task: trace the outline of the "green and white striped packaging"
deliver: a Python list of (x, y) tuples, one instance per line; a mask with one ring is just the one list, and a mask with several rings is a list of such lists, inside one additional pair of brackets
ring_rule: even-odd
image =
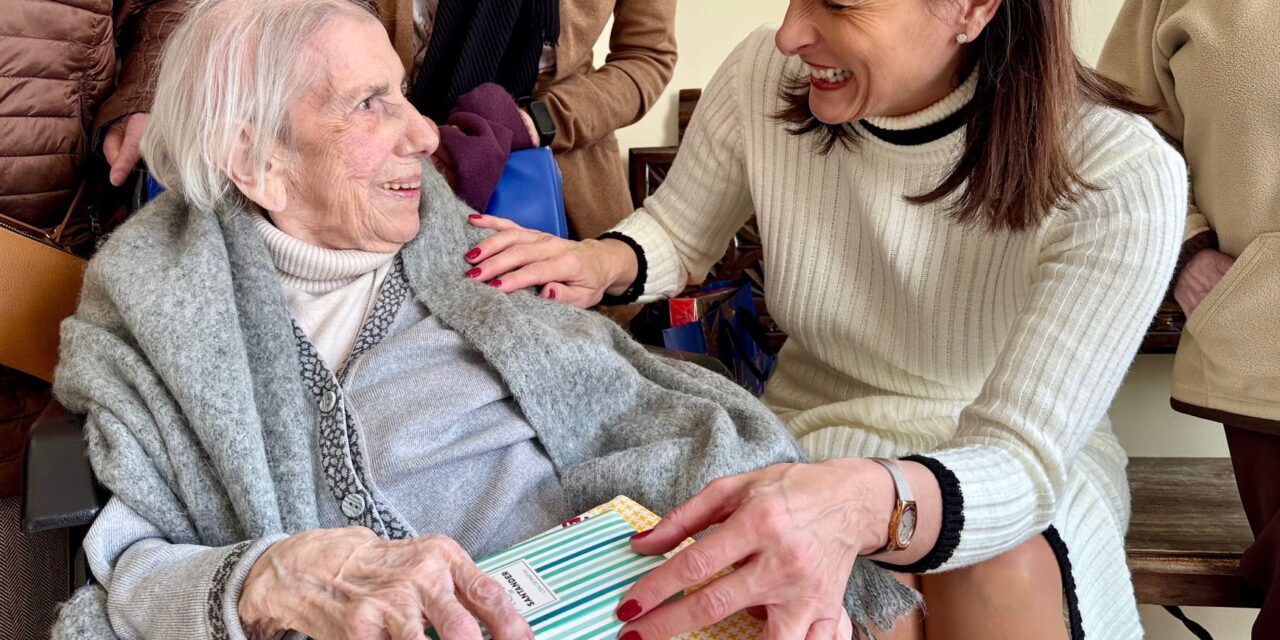
[(614, 615), (624, 592), (643, 575), (666, 561), (663, 556), (643, 556), (631, 551), (629, 540), (637, 531), (617, 512), (609, 511), (578, 523), (546, 532), (477, 563), (480, 569), (498, 581), (507, 591), (518, 611), (528, 620), (537, 640), (591, 640), (615, 637), (622, 624)]

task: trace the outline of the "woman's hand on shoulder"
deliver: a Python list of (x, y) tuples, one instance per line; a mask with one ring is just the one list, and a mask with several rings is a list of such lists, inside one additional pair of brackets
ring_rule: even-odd
[[(648, 555), (668, 552), (690, 536), (715, 524), (720, 526), (639, 580), (623, 597), (617, 616), (627, 624), (621, 637), (649, 639), (664, 638), (705, 627), (744, 609), (765, 612), (767, 638), (824, 640), (851, 637), (851, 623), (842, 603), (856, 558), (882, 546), (887, 533), (868, 493), (875, 493), (859, 480), (862, 474), (846, 466), (869, 461), (834, 461), (820, 464), (784, 464), (713, 481), (695, 497), (673, 510), (656, 528), (633, 539), (633, 549)], [(667, 598), (709, 580), (730, 566), (737, 568), (684, 598), (667, 603)]]
[(542, 232), (526, 229), (509, 220), (493, 216), (474, 214), (469, 221), (473, 226), (494, 230), (494, 234), (484, 239), (467, 253), (465, 259), (474, 266), (465, 273), (467, 277), (483, 281), (507, 293), (537, 286), (542, 297), (586, 308), (597, 305), (606, 293), (616, 295), (624, 292), (636, 276), (636, 258), (630, 246), (616, 240), (597, 240), (571, 241)]
[(524, 619), (516, 612), (503, 588), (479, 569), (456, 541), (440, 536), (390, 541), (381, 539), (364, 527), (304, 531), (272, 545), (255, 563), (243, 587), (238, 607), (242, 624), (250, 638), (269, 637), (282, 630), (295, 630), (312, 637), (365, 639), (426, 640), (425, 627), (433, 627), (441, 640), (482, 640), (480, 623), (484, 624), (495, 640), (532, 640), (533, 634)]

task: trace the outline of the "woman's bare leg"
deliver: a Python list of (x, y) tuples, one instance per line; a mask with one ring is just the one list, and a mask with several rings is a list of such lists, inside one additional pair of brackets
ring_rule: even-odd
[(922, 576), (920, 582), (927, 610), (924, 620), (924, 638), (931, 640), (1018, 640), (1029, 638), (1040, 640), (1068, 640), (1069, 634), (1065, 621), (1062, 579), (1056, 558), (1047, 541), (1041, 534), (1012, 550), (976, 565), (942, 573)]

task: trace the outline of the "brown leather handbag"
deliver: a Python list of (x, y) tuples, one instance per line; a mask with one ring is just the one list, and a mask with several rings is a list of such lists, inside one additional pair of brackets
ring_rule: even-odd
[(0, 366), (8, 367), (51, 382), (58, 352), (60, 322), (76, 310), (86, 260), (74, 254), (65, 239), (68, 225), (86, 190), (82, 184), (60, 224), (51, 230), (37, 228), (0, 213)]

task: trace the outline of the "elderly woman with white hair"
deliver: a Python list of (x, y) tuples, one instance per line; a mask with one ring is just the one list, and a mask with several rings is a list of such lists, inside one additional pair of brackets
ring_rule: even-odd
[[(143, 155), (168, 191), (115, 232), (88, 267), (78, 313), (66, 321), (55, 391), (66, 406), (83, 415), (94, 471), (113, 495), (83, 542), (97, 585), (79, 590), (61, 612), (56, 638), (261, 638), (285, 636), (421, 639), (429, 626), (444, 640), (481, 640), (481, 624), (498, 640), (533, 637), (498, 585), (479, 571), (471, 558), (495, 552), (622, 493), (656, 509), (669, 509), (718, 476), (800, 459), (797, 449), (777, 420), (750, 396), (713, 372), (650, 354), (604, 318), (523, 293), (510, 296), (468, 275), (462, 252), (485, 236), (428, 161), (438, 132), (403, 97), (404, 70), (378, 21), (363, 6), (344, 0), (209, 0), (197, 6), (173, 36), (165, 53)], [(807, 637), (849, 636), (852, 626), (887, 626), (915, 605), (916, 595), (874, 565), (857, 565), (838, 621)], [(804, 594), (779, 593), (781, 606), (804, 606)]]

